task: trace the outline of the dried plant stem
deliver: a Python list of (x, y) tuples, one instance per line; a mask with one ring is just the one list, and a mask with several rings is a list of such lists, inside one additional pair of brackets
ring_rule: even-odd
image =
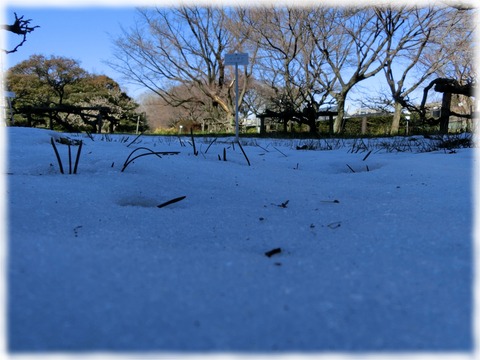
[(217, 138), (214, 138), (214, 140), (210, 142), (210, 143), (205, 151), (205, 155), (207, 153), (212, 144), (216, 142), (217, 140)]
[(287, 155), (274, 146), (272, 146), (273, 148), (284, 156), (287, 157)]
[(82, 148), (83, 146), (83, 141), (80, 141), (79, 147), (77, 153), (74, 166), (73, 174), (76, 174), (77, 172), (78, 165)]
[(197, 152), (196, 147), (193, 133), (193, 129), (191, 129), (191, 135), (193, 150), (195, 156), (199, 155), (198, 154), (198, 150)]
[(346, 164), (347, 167), (354, 173), (355, 173), (355, 171), (350, 165)]
[[(175, 155), (180, 153), (178, 152), (156, 152), (150, 149), (144, 147), (140, 147), (132, 151), (129, 155), (124, 163), (124, 164), (121, 171), (122, 173), (127, 167), (127, 166), (135, 160), (141, 157), (149, 155), (155, 155), (160, 158), (162, 157), (159, 155)], [(146, 150), (150, 152), (144, 153), (143, 153), (132, 158), (132, 155), (139, 150)]]
[(143, 135), (143, 132), (141, 133), (137, 136), (135, 137), (133, 141), (128, 144), (127, 147), (128, 147), (134, 143), (135, 143), (135, 142), (139, 137)]
[(68, 152), (69, 168), (69, 174), (72, 174), (72, 163), (71, 150), (71, 146), (72, 145), (68, 144)]
[(369, 156), (372, 152), (372, 150), (370, 150), (365, 157), (364, 157), (362, 161), (365, 161)]
[(62, 162), (56, 146), (54, 140), (52, 136), (51, 141), (51, 143), (55, 153), (60, 170), (60, 171), (63, 175), (64, 173)]
[(250, 162), (239, 140), (238, 144), (243, 154), (246, 159), (247, 162), (249, 166), (251, 166)]

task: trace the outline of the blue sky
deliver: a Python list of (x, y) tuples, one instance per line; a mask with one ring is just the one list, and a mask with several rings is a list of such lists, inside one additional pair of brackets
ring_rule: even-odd
[[(7, 24), (13, 23), (15, 11), (19, 17), (23, 15), (25, 19), (32, 19), (31, 24), (40, 26), (29, 35), (26, 43), (15, 52), (6, 56), (7, 68), (27, 59), (34, 54), (62, 56), (78, 60), (82, 68), (92, 73), (104, 74), (112, 78), (120, 84), (122, 88), (131, 96), (136, 97), (142, 93), (136, 86), (127, 83), (122, 76), (103, 63), (107, 60), (112, 60), (113, 52), (113, 39), (119, 35), (122, 26), (127, 28), (134, 24), (136, 11), (134, 6), (128, 7), (81, 7), (77, 8), (71, 7), (29, 7), (7, 6), (4, 10), (4, 19)], [(6, 41), (9, 49), (13, 47), (18, 43), (18, 37), (13, 34), (7, 33)]]

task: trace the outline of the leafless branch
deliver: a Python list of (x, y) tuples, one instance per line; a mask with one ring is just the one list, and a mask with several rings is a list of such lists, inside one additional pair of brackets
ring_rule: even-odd
[(15, 52), (25, 43), (27, 39), (27, 35), (35, 30), (41, 26), (30, 26), (31, 19), (24, 20), (24, 16), (19, 17), (15, 12), (15, 22), (10, 25), (2, 25), (2, 28), (8, 31), (18, 35), (22, 35), (22, 40), (11, 50), (4, 50), (6, 54)]

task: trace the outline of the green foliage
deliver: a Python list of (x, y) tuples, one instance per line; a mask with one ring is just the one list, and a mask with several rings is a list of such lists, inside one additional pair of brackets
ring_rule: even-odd
[[(6, 77), (8, 89), (15, 92), (16, 96), (12, 103), (15, 113), (14, 120), (16, 126), (48, 126), (53, 129), (64, 130), (71, 130), (96, 132), (99, 108), (109, 109), (107, 113), (102, 114), (103, 127), (99, 130), (111, 132), (115, 131), (130, 132), (135, 131), (138, 115), (135, 111), (138, 106), (120, 87), (115, 81), (104, 75), (93, 75), (82, 69), (77, 61), (68, 58), (51, 56), (49, 59), (41, 55), (33, 55), (28, 60), (24, 61), (9, 69)], [(55, 111), (60, 107), (71, 109), (71, 111), (63, 112)], [(143, 118), (142, 124), (146, 124)]]
[[(365, 135), (376, 136), (383, 136), (389, 134), (392, 121), (393, 115), (384, 115), (380, 116), (375, 116), (367, 117), (367, 130)], [(346, 120), (345, 133), (351, 135), (357, 135), (362, 133), (362, 125), (363, 117), (356, 117), (354, 118), (350, 118)]]

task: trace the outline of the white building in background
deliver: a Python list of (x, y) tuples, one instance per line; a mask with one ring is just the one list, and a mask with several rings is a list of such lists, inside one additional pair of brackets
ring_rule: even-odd
[(374, 109), (368, 108), (359, 108), (352, 113), (351, 116), (355, 117), (367, 115), (376, 115), (383, 114), (385, 113)]
[(240, 121), (241, 126), (245, 129), (251, 128), (255, 127), (258, 134), (259, 132), (260, 134), (261, 119), (256, 117), (256, 116), (257, 115), (253, 114), (246, 118), (242, 118)]

